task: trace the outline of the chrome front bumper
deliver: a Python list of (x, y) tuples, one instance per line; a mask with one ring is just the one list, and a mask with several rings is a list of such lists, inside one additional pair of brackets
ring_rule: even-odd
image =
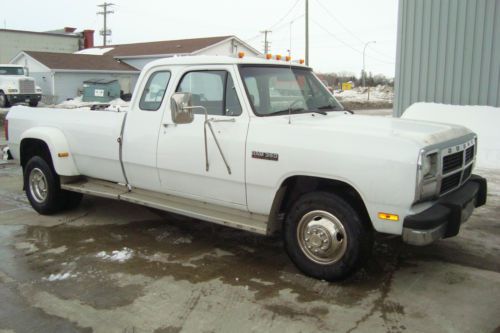
[(430, 208), (416, 215), (407, 216), (404, 221), (402, 238), (404, 242), (413, 245), (422, 246), (430, 244), (439, 239), (452, 237), (458, 235), (462, 223), (466, 222), (472, 214), (475, 208), (482, 206), (486, 203), (487, 189), (487, 180), (474, 174), (462, 187), (451, 193), (441, 198)]

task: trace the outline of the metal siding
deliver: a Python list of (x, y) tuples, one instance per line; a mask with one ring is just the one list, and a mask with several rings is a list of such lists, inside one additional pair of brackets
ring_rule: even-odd
[(422, 101), (466, 105), (483, 105), (500, 106), (500, 37), (500, 0), (400, 0), (399, 7), (398, 38), (394, 115), (399, 116), (413, 103)]

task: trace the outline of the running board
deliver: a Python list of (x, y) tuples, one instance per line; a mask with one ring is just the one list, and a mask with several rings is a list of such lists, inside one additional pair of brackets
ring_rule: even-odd
[(255, 214), (235, 209), (165, 194), (139, 189), (128, 190), (126, 186), (95, 179), (81, 179), (76, 182), (61, 184), (61, 189), (111, 199), (120, 200), (153, 208), (181, 215), (222, 225), (252, 232), (263, 235), (267, 235), (268, 216)]

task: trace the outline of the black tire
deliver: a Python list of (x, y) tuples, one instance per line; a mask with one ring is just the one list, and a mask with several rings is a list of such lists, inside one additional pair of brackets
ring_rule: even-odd
[(7, 96), (3, 93), (5, 92), (0, 91), (0, 108), (6, 108), (10, 107), (10, 103)]
[[(326, 192), (313, 192), (302, 196), (293, 204), (286, 217), (284, 228), (284, 238), (285, 248), (292, 262), (305, 274), (312, 277), (328, 281), (335, 281), (343, 279), (356, 272), (371, 252), (373, 244), (373, 233), (367, 224), (362, 221), (358, 213), (345, 201), (337, 195)], [(328, 226), (331, 221), (334, 229), (323, 228), (321, 222)], [(327, 232), (333, 229), (337, 232)], [(309, 226), (304, 230), (303, 225)], [(316, 249), (319, 253), (313, 253)]]
[(29, 105), (31, 107), (37, 107), (39, 102), (37, 101), (39, 100), (30, 100)]
[[(29, 160), (24, 169), (24, 178), (26, 194), (31, 205), (39, 214), (46, 215), (54, 214), (64, 209), (67, 202), (63, 192), (60, 188), (59, 176), (58, 176), (53, 168), (42, 158), (38, 156), (34, 156)], [(42, 179), (38, 182), (34, 181), (30, 181), (31, 174), (33, 178), (38, 176)], [(39, 188), (45, 188), (46, 192), (41, 189)]]

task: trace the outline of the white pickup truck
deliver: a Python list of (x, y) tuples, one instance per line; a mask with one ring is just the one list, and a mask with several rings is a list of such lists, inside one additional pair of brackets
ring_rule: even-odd
[(252, 58), (210, 57), (177, 57), (152, 62), (142, 70), (128, 112), (53, 109), (14, 107), (8, 115), (8, 142), (13, 155), (23, 167), (25, 191), (34, 209), (41, 214), (51, 214), (76, 206), (81, 199), (82, 193), (130, 202), (264, 235), (281, 232), (287, 253), (296, 266), (307, 275), (330, 281), (340, 279), (354, 272), (371, 252), (374, 232), (398, 235), (408, 244), (425, 245), (442, 238), (455, 236), (472, 211), (486, 202), (487, 180), (473, 174), (477, 142), (476, 135), (466, 128), (444, 124), (379, 117), (353, 115), (340, 105), (308, 67), (289, 62)]
[(13, 104), (27, 102), (31, 107), (36, 107), (41, 99), (42, 91), (40, 87), (35, 84), (35, 79), (26, 75), (26, 69), (19, 65), (7, 64), (0, 64), (0, 108), (10, 107)]

